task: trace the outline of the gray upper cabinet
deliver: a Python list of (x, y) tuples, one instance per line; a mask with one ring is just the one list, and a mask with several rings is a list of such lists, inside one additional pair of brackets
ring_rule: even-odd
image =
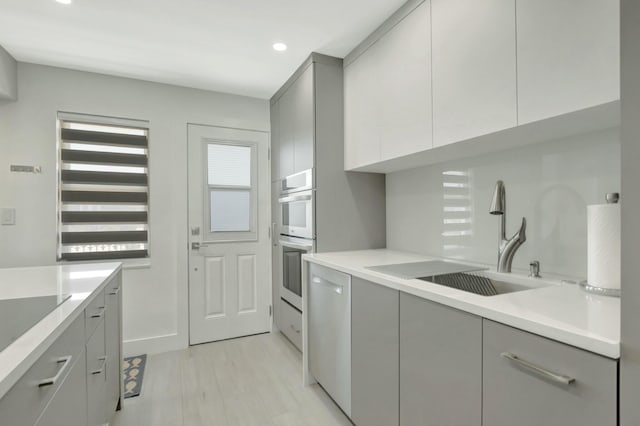
[(613, 426), (617, 424), (617, 362), (576, 348), (484, 319), (483, 333), (483, 426), (528, 426), (551, 425), (576, 426)]
[(520, 125), (620, 99), (620, 0), (582, 0), (578, 2), (571, 0), (517, 0), (518, 119)]
[[(279, 113), (280, 103), (276, 102), (270, 105), (270, 124), (271, 128), (270, 147), (271, 181), (279, 181), (281, 177), (280, 170), (280, 130)], [(278, 196), (280, 191), (275, 191), (272, 195)]]
[(314, 109), (315, 104), (314, 99), (314, 67), (310, 66), (289, 89), (292, 93), (294, 98), (295, 111), (294, 128), (294, 162), (293, 173), (297, 173), (314, 167)]
[(279, 141), (277, 145), (279, 162), (279, 178), (281, 179), (294, 173), (294, 128), (295, 106), (292, 92), (286, 91), (278, 101), (278, 105), (279, 133)]
[(272, 158), (276, 158), (273, 167), (279, 169), (275, 175), (279, 179), (312, 168), (314, 169), (316, 250), (320, 252), (329, 251), (380, 248), (386, 246), (385, 219), (385, 176), (377, 174), (347, 173), (344, 169), (344, 72), (343, 59), (312, 53), (270, 100), (272, 124), (277, 122), (277, 126), (272, 127)]
[(354, 52), (355, 59), (349, 59), (344, 71), (345, 79), (345, 169), (350, 170), (361, 166), (426, 150), (432, 147), (431, 106), (430, 4), (426, 0), (412, 10), (391, 28), (384, 32), (384, 28), (378, 30), (385, 33), (363, 52)]
[[(290, 175), (313, 167), (314, 163), (313, 153), (314, 149), (314, 83), (313, 66), (310, 65), (286, 90), (276, 102), (272, 104), (272, 117), (277, 117), (277, 133), (272, 133), (272, 138), (277, 141), (271, 147), (277, 149), (278, 164), (276, 166), (279, 171), (278, 176), (279, 180)], [(277, 157), (274, 151), (271, 157)]]
[(352, 381), (351, 418), (356, 425), (377, 426), (389, 426), (398, 425), (399, 418), (399, 291), (395, 290), (354, 277), (352, 277), (352, 316), (351, 321), (352, 353)]
[(432, 0), (432, 53), (434, 146), (440, 146), (512, 127), (517, 126), (516, 73), (515, 0)]
[(5, 49), (0, 46), (0, 100), (16, 100), (18, 95), (17, 90), (18, 86), (17, 81), (17, 62)]
[[(482, 410), (482, 318), (416, 297), (405, 293), (400, 293), (400, 425), (421, 425), (474, 426), (481, 424)], [(484, 424), (494, 426), (492, 422)], [(516, 422), (510, 426), (521, 424)]]
[[(527, 143), (537, 143), (619, 125), (618, 101), (620, 97), (620, 1), (610, 0), (409, 0), (344, 59), (345, 97), (345, 170), (352, 170), (385, 173), (497, 151)], [(509, 130), (508, 140), (494, 133)], [(538, 121), (535, 127), (522, 125)], [(455, 147), (441, 147), (465, 141)], [(553, 121), (543, 121), (553, 117), (560, 118)]]

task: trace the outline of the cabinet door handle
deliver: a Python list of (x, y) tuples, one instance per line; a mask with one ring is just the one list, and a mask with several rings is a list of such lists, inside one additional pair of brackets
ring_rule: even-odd
[(97, 370), (93, 370), (91, 373), (92, 375), (96, 375), (100, 374), (104, 372), (106, 366), (107, 358), (106, 356), (104, 356), (97, 358), (102, 361), (103, 361), (101, 368)]
[(278, 200), (280, 204), (300, 201), (304, 201), (311, 200), (312, 198), (312, 194), (309, 190), (309, 192), (304, 191), (306, 192), (304, 194), (294, 195), (283, 197), (278, 199)]
[(63, 363), (62, 367), (58, 371), (55, 376), (42, 380), (38, 383), (38, 387), (43, 387), (53, 385), (58, 381), (72, 360), (72, 356), (68, 355), (70, 356), (65, 356), (60, 358), (55, 362), (59, 363)]
[(570, 385), (575, 382), (575, 378), (569, 376), (556, 373), (534, 364), (521, 358), (514, 354), (509, 352), (502, 352), (501, 356), (518, 365), (542, 377), (557, 383), (565, 385)]
[(98, 308), (99, 312), (91, 315), (91, 318), (102, 318), (104, 314), (105, 310), (105, 307), (100, 307)]
[(110, 291), (109, 295), (117, 295), (119, 293), (120, 289), (120, 287), (116, 287), (118, 288), (113, 288), (111, 292)]

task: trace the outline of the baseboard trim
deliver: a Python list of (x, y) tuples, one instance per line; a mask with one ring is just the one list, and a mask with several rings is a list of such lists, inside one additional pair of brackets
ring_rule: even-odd
[(188, 348), (188, 341), (176, 333), (172, 334), (142, 338), (138, 339), (126, 340), (123, 343), (123, 351), (125, 357), (143, 354), (155, 354)]

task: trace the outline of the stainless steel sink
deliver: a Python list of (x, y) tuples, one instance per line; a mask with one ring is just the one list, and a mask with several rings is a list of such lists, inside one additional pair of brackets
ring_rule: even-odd
[[(424, 277), (419, 277), (418, 279), (452, 288), (485, 296), (493, 296), (545, 287), (551, 284), (542, 282), (530, 283), (517, 283), (504, 281), (496, 277), (492, 277), (490, 273), (456, 273), (446, 274)], [(517, 281), (523, 281), (522, 278)]]

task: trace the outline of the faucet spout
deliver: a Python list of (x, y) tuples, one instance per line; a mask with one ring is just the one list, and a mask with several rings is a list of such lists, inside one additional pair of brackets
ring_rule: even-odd
[(499, 245), (497, 268), (497, 272), (511, 272), (511, 267), (514, 256), (517, 250), (526, 240), (526, 218), (523, 217), (520, 229), (509, 239), (506, 238), (506, 195), (504, 185), (502, 181), (497, 181), (490, 209), (490, 214), (500, 216)]
[(511, 272), (512, 262), (515, 254), (518, 249), (526, 240), (526, 218), (523, 217), (520, 229), (509, 239), (503, 238), (500, 243), (497, 270), (499, 272)]

